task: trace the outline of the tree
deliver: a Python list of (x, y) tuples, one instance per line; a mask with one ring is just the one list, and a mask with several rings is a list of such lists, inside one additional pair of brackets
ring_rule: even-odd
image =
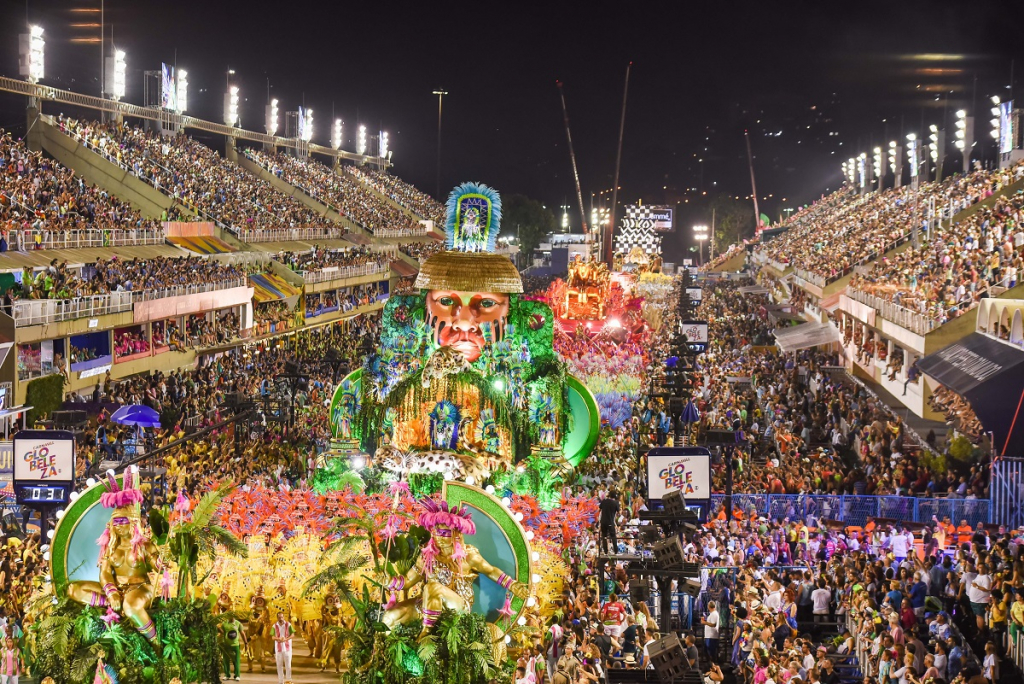
[(539, 202), (520, 194), (514, 194), (503, 197), (503, 208), (500, 235), (508, 237), (518, 237), (520, 242), (520, 253), (524, 255), (529, 263), (532, 252), (546, 235), (557, 230), (557, 223), (554, 213)]
[(715, 233), (714, 237), (716, 253), (722, 252), (732, 244), (738, 242), (743, 238), (752, 238), (754, 234), (754, 218), (752, 205), (748, 202), (737, 200), (732, 196), (720, 194), (715, 196), (711, 203), (715, 216)]

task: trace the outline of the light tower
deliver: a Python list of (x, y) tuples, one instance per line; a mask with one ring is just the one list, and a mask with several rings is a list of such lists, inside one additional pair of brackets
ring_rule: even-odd
[(187, 71), (183, 69), (177, 70), (176, 81), (176, 97), (177, 111), (180, 113), (187, 111), (188, 97), (188, 88)]
[(237, 126), (238, 119), (239, 87), (231, 85), (224, 96), (223, 117), (224, 123), (229, 126)]
[(910, 167), (911, 185), (916, 190), (919, 185), (919, 152), (917, 134), (911, 133), (906, 136), (907, 142), (907, 157)]
[(890, 169), (894, 175), (894, 188), (901, 188), (902, 180), (902, 148), (898, 145), (896, 141), (890, 141), (888, 159)]
[(366, 152), (366, 129), (365, 125), (360, 125), (358, 129), (357, 142), (357, 154), (365, 156)]
[(40, 25), (30, 25), (28, 33), (19, 34), (19, 74), (31, 83), (38, 83), (44, 76), (44, 59), (45, 41), (43, 36), (44, 30)]
[(301, 134), (300, 136), (303, 142), (309, 143), (313, 136), (313, 110), (310, 108), (304, 110), (304, 116), (302, 124)]
[(935, 167), (935, 180), (940, 181), (942, 177), (942, 170), (944, 158), (945, 140), (945, 130), (939, 130), (937, 126), (933, 124), (929, 126), (929, 155)]
[(279, 107), (278, 108), (279, 102), (277, 98), (273, 98), (265, 108), (265, 129), (268, 135), (275, 136), (278, 130), (279, 124), (279, 119), (278, 115)]
[(883, 153), (881, 147), (875, 147), (873, 151), (873, 162), (872, 169), (874, 176), (874, 180), (877, 184), (876, 190), (880, 191), (881, 189), (883, 176)]
[(107, 93), (113, 101), (118, 101), (125, 96), (126, 90), (126, 53), (122, 50), (115, 49), (112, 56), (106, 57), (105, 68), (106, 71), (105, 78)]
[(331, 143), (331, 147), (336, 150), (340, 149), (342, 142), (343, 123), (341, 118), (336, 119), (332, 130)]
[(969, 166), (972, 150), (975, 143), (974, 136), (974, 116), (968, 116), (966, 111), (962, 109), (956, 112), (956, 117), (955, 146), (961, 151), (963, 158), (962, 170), (966, 173), (969, 171)]

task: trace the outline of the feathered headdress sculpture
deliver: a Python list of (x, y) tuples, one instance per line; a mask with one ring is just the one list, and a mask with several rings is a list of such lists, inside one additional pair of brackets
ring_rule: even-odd
[(497, 236), (500, 229), (501, 205), (500, 195), (492, 188), (483, 184), (468, 182), (454, 188), (450, 194), (446, 206), (446, 249), (467, 252), (494, 252)]
[(104, 482), (108, 490), (102, 494), (100, 500), (102, 506), (111, 509), (122, 508), (139, 504), (143, 501), (143, 494), (136, 486), (135, 480), (136, 474), (132, 467), (125, 471), (123, 479), (123, 486), (118, 484), (114, 471), (108, 470)]
[(446, 204), (446, 250), (429, 257), (421, 266), (415, 285), (419, 289), (516, 294), (523, 292), (522, 281), (518, 271), (506, 255), (494, 254), (500, 226), (502, 207), (500, 196), (494, 188), (478, 183), (463, 183), (452, 190)]
[(435, 528), (442, 527), (468, 535), (475, 534), (476, 528), (467, 509), (464, 505), (450, 507), (446, 501), (438, 502), (428, 498), (418, 500), (425, 510), (418, 515), (418, 524), (432, 533)]

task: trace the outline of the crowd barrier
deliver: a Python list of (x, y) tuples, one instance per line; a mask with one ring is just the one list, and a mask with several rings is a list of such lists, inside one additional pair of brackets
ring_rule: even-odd
[[(933, 515), (941, 521), (947, 516), (955, 526), (965, 519), (973, 528), (978, 522), (986, 523), (991, 522), (991, 502), (985, 499), (932, 498), (897, 496), (766, 494), (733, 494), (733, 506), (749, 516), (752, 508), (758, 515), (773, 521), (804, 519), (809, 515), (822, 519), (838, 520), (852, 526), (864, 526), (868, 518), (886, 518), (914, 522), (932, 522)], [(712, 494), (713, 510), (724, 503), (725, 494)]]

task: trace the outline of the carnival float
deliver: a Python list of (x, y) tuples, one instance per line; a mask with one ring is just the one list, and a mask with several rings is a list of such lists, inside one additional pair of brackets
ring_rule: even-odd
[[(380, 344), (358, 369), (338, 383), (326, 413), (333, 439), (329, 450), (320, 454), (309, 487), (291, 491), (219, 483), (195, 501), (180, 494), (173, 505), (144, 510), (133, 470), (89, 483), (62, 512), (50, 545), (51, 580), (39, 588), (29, 620), (33, 672), (63, 684), (94, 679), (105, 684), (219, 682), (218, 626), (226, 619), (240, 618), (245, 635), (244, 659), (250, 672), (273, 667), (272, 615), (285, 612), (322, 670), (334, 670), (348, 683), (415, 684), (438, 681), (510, 682), (513, 668), (508, 654), (533, 643), (556, 610), (566, 572), (562, 554), (568, 543), (595, 520), (594, 501), (566, 498), (562, 479), (592, 453), (603, 421), (596, 397), (574, 372), (587, 369), (566, 350), (566, 318), (541, 299), (524, 296), (521, 277), (508, 258), (493, 252), (501, 214), (500, 196), (488, 186), (464, 183), (448, 198), (447, 250), (424, 261), (416, 283), (419, 293), (392, 296), (385, 307)], [(643, 357), (642, 340), (650, 326), (634, 293), (642, 283), (631, 275), (626, 288), (606, 270), (575, 266), (572, 288), (558, 311), (603, 314), (604, 340), (613, 340), (621, 356)], [(596, 336), (580, 333), (579, 343), (593, 344)], [(622, 370), (610, 363), (604, 373)]]

